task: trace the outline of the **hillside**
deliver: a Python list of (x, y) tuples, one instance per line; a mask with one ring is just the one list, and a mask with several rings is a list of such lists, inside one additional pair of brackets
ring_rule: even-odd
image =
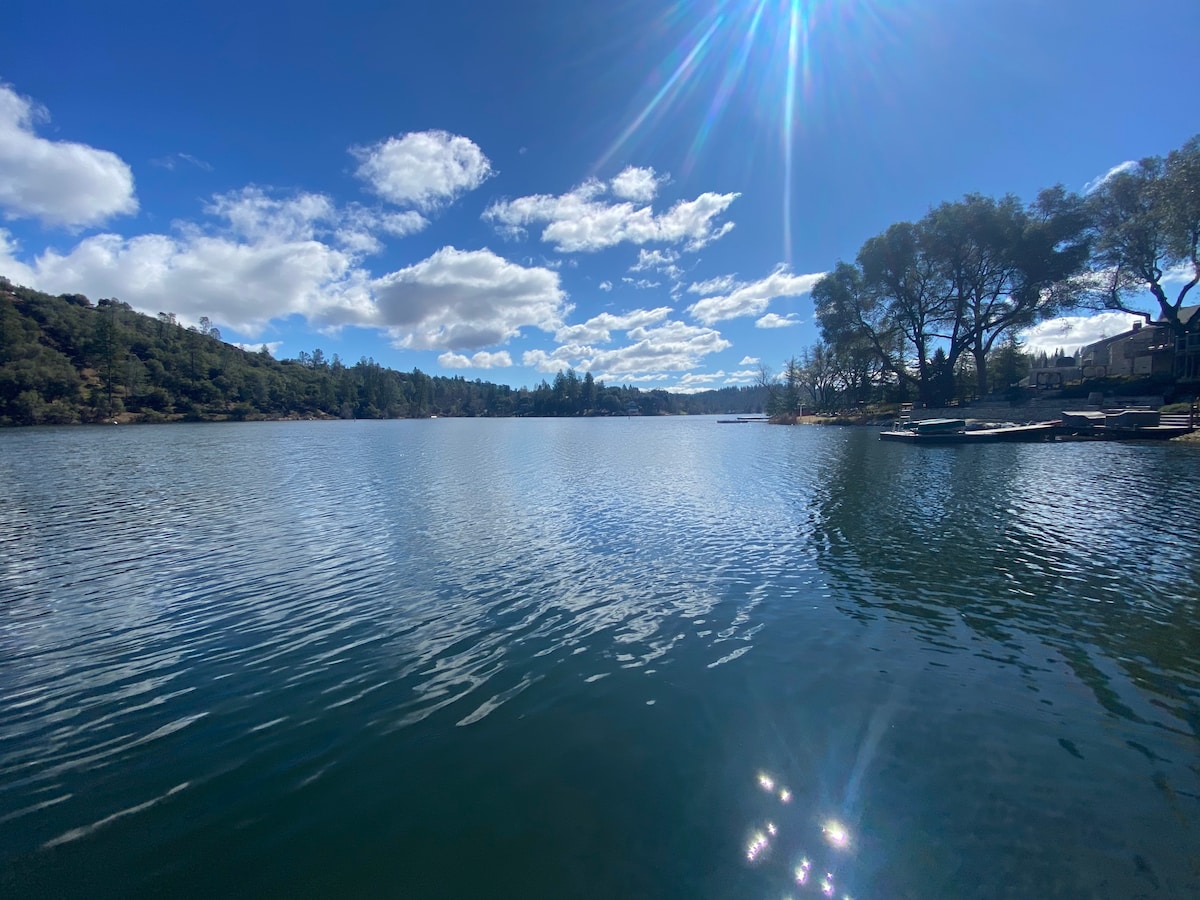
[(199, 327), (183, 327), (167, 312), (150, 318), (118, 300), (100, 299), (95, 304), (82, 295), (53, 296), (18, 286), (0, 277), (0, 426), (102, 422), (218, 421), (293, 418), (416, 418), (432, 416), (549, 416), (761, 412), (765, 395), (762, 388), (731, 388), (688, 395), (605, 384), (570, 370), (529, 389), (385, 368), (367, 357), (350, 366), (318, 349), (292, 360), (276, 360), (265, 350), (252, 353), (222, 341), (218, 330), (202, 319)]

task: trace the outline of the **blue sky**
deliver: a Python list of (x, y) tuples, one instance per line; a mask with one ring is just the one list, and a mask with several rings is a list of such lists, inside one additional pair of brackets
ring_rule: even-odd
[[(16, 0), (7, 4), (0, 74), (0, 274), (50, 292), (121, 298), (139, 310), (175, 312), (184, 323), (208, 316), (228, 340), (269, 346), (278, 358), (318, 347), (351, 363), (366, 355), (390, 367), (529, 386), (569, 365), (613, 383), (687, 390), (751, 382), (759, 360), (774, 368), (817, 338), (808, 291), (818, 276), (886, 227), (969, 192), (1030, 198), (1054, 182), (1077, 190), (1125, 161), (1168, 152), (1197, 132), (1194, 37), (1200, 33), (1200, 5), (1193, 0), (1146, 3), (1061, 0), (767, 0), (728, 2), (320, 2), (99, 3)], [(1051, 347), (1121, 331), (1124, 317), (1044, 326), (1037, 339)]]

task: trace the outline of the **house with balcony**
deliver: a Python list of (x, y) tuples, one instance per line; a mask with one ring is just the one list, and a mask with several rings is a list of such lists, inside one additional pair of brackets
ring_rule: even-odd
[[(1081, 375), (1085, 378), (1112, 376), (1140, 377), (1160, 375), (1184, 379), (1200, 378), (1200, 332), (1178, 336), (1161, 322), (1146, 324), (1137, 321), (1129, 331), (1098, 341), (1083, 348), (1080, 353)], [(1180, 309), (1180, 321), (1187, 325), (1200, 307), (1193, 306)]]

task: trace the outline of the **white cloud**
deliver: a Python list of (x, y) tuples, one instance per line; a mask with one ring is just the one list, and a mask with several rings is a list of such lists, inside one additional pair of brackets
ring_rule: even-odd
[(629, 344), (609, 350), (600, 350), (585, 344), (574, 343), (562, 345), (550, 353), (540, 350), (528, 351), (523, 354), (523, 364), (548, 373), (570, 366), (580, 371), (591, 371), (600, 379), (644, 380), (671, 372), (679, 372), (697, 368), (705, 356), (727, 349), (731, 344), (713, 329), (699, 327), (676, 321), (666, 321), (651, 327), (641, 326), (630, 328), (626, 334)]
[(273, 342), (242, 342), (234, 343), (233, 345), (245, 351), (253, 353), (258, 352), (265, 346), (269, 354), (273, 357), (278, 358), (279, 351), (283, 346), (283, 341), (275, 341)]
[[(446, 246), (423, 261), (376, 279), (361, 265), (365, 256), (381, 248), (375, 233), (404, 234), (424, 226), (426, 220), (416, 212), (385, 213), (356, 204), (340, 208), (324, 194), (306, 193), (282, 196), (251, 186), (212, 197), (203, 209), (212, 219), (205, 223), (181, 222), (173, 234), (93, 235), (66, 251), (48, 250), (30, 263), (7, 231), (0, 229), (0, 273), (19, 283), (55, 293), (76, 292), (119, 299), (144, 312), (171, 311), (186, 323), (207, 316), (222, 328), (232, 328), (253, 345), (269, 321), (299, 314), (320, 330), (351, 325), (384, 328), (400, 346), (453, 351), (476, 350), (502, 343), (530, 325), (553, 333), (570, 310), (557, 273), (544, 268), (518, 266), (486, 250), (467, 252)], [(471, 357), (476, 367), (512, 365), (507, 353)]]
[(725, 383), (731, 385), (751, 383), (757, 380), (760, 373), (757, 369), (747, 369), (729, 372)]
[(250, 240), (275, 239), (284, 241), (313, 239), (319, 227), (333, 222), (337, 216), (336, 206), (330, 198), (322, 194), (302, 193), (281, 199), (270, 196), (260, 187), (250, 186), (241, 190), (215, 195), (203, 209), (209, 214), (227, 220), (234, 233)]
[[(629, 272), (656, 271), (666, 276), (670, 282), (670, 293), (673, 298), (678, 296), (683, 271), (677, 263), (680, 257), (679, 253), (668, 248), (660, 250), (647, 250), (643, 248), (639, 250), (637, 261), (631, 267)], [(625, 277), (624, 281), (631, 283), (638, 287), (658, 287), (658, 282), (651, 283), (647, 278), (635, 282)]]
[(768, 313), (756, 320), (755, 327), (762, 329), (772, 329), (789, 327), (801, 323), (794, 314), (789, 314), (785, 316), (781, 316), (775, 313)]
[(0, 276), (6, 277), (15, 284), (31, 287), (36, 287), (36, 275), (33, 269), (19, 259), (20, 245), (7, 230), (0, 228)]
[(436, 130), (409, 133), (368, 146), (351, 148), (351, 152), (360, 164), (355, 174), (379, 197), (397, 205), (412, 206), (428, 211), (452, 201), (466, 192), (478, 187), (493, 174), (491, 163), (478, 146), (468, 138)]
[(425, 223), (416, 213), (386, 214), (357, 205), (339, 209), (326, 195), (307, 193), (279, 197), (252, 186), (213, 197), (203, 210), (222, 222), (218, 228), (180, 222), (177, 235), (147, 234), (129, 238), (116, 234), (93, 235), (67, 251), (47, 250), (30, 265), (17, 260), (17, 249), (5, 234), (0, 246), (0, 264), (16, 280), (54, 293), (74, 292), (119, 298), (142, 312), (170, 311), (190, 323), (204, 315), (251, 338), (261, 332), (269, 320), (299, 314), (319, 327), (374, 323), (377, 314), (369, 288), (369, 275), (360, 265), (364, 255), (382, 249), (372, 230), (396, 233)]
[(612, 179), (611, 186), (612, 194), (621, 199), (639, 202), (648, 202), (654, 199), (660, 185), (668, 180), (667, 176), (658, 177), (652, 167), (644, 168), (629, 166)]
[[(425, 227), (426, 220), (416, 211), (388, 212), (353, 203), (341, 209), (324, 194), (303, 192), (282, 196), (254, 185), (212, 197), (203, 209), (216, 223), (179, 222), (176, 234), (143, 234), (130, 239), (118, 234), (94, 234), (66, 252), (48, 250), (30, 264), (23, 262), (10, 235), (0, 229), (0, 271), (15, 281), (53, 293), (83, 293), (92, 296), (113, 296), (146, 313), (169, 310), (188, 323), (205, 316), (252, 339), (273, 319), (300, 315), (319, 328), (330, 329), (344, 325), (387, 326), (397, 324), (397, 318), (386, 318), (372, 293), (372, 277), (362, 265), (363, 257), (383, 249), (376, 234), (405, 235)], [(445, 308), (444, 323), (449, 324), (455, 310)], [(484, 281), (478, 290), (492, 288)]]
[(687, 289), (688, 292), (706, 296), (728, 293), (741, 285), (734, 275), (726, 275), (691, 284)]
[(710, 325), (722, 320), (745, 316), (756, 316), (761, 314), (772, 300), (779, 297), (796, 296), (808, 293), (824, 273), (796, 275), (790, 273), (781, 265), (765, 278), (753, 283), (741, 285), (729, 293), (705, 298), (688, 307), (688, 312), (700, 322)]
[(656, 250), (647, 250), (643, 248), (639, 250), (638, 259), (628, 270), (632, 272), (652, 270), (665, 271), (674, 270), (680, 254), (670, 249)]
[(1066, 316), (1045, 321), (1023, 332), (1018, 336), (1024, 345), (1024, 353), (1035, 354), (1040, 352), (1053, 353), (1057, 348), (1072, 354), (1078, 349), (1107, 337), (1115, 336), (1131, 329), (1134, 322), (1145, 320), (1141, 317), (1121, 312), (1104, 312), (1090, 316)]
[(599, 290), (606, 292), (610, 292), (613, 288), (612, 282), (607, 280), (601, 282), (598, 286)]
[(383, 247), (376, 235), (377, 231), (403, 238), (428, 226), (428, 221), (418, 213), (411, 211), (389, 213), (355, 204), (339, 208), (326, 194), (300, 193), (279, 198), (254, 185), (238, 190), (217, 195), (203, 208), (206, 213), (226, 220), (233, 235), (252, 241), (273, 240), (296, 241), (331, 238), (340, 247), (353, 253), (368, 254), (379, 252)]
[(696, 386), (700, 386), (709, 385), (726, 377), (726, 374), (722, 369), (714, 373), (702, 374), (687, 373), (680, 378), (677, 386), (680, 388), (690, 388)]
[(49, 118), (45, 111), (0, 82), (0, 205), (7, 219), (35, 218), (48, 225), (72, 227), (100, 225), (114, 215), (135, 213), (138, 209), (132, 172), (129, 166), (115, 153), (68, 141), (52, 141), (36, 136), (34, 124)]
[(526, 268), (506, 260), (488, 250), (466, 251), (446, 246), (423, 261), (379, 278), (371, 283), (378, 306), (378, 323), (388, 327), (398, 346), (416, 349), (465, 350), (494, 346), (519, 335), (522, 328), (533, 327), (552, 333), (562, 326), (562, 317), (569, 312), (557, 273), (543, 268)]
[(607, 343), (611, 341), (611, 332), (616, 331), (626, 332), (632, 329), (648, 326), (664, 320), (672, 311), (670, 307), (660, 307), (652, 310), (639, 309), (619, 316), (608, 313), (602, 313), (581, 324), (561, 327), (555, 334), (555, 341), (561, 344), (585, 342), (586, 343)]
[(683, 245), (686, 250), (696, 250), (728, 233), (734, 226), (730, 221), (719, 225), (716, 220), (740, 194), (705, 193), (693, 200), (678, 202), (661, 214), (655, 214), (650, 206), (638, 206), (628, 200), (613, 202), (605, 197), (610, 193), (620, 200), (616, 180), (611, 184), (592, 178), (563, 195), (533, 195), (492, 204), (485, 212), (483, 218), (494, 223), (501, 232), (511, 237), (523, 236), (527, 226), (545, 222), (540, 239), (554, 245), (559, 252), (593, 252), (624, 242), (640, 245), (654, 242)]
[(469, 368), (486, 369), (511, 367), (513, 363), (510, 354), (506, 351), (492, 352), (480, 351), (469, 357), (465, 355), (452, 352), (447, 352), (438, 356), (438, 364), (445, 368), (455, 368), (464, 369)]
[(661, 282), (653, 281), (649, 279), (643, 278), (636, 279), (628, 277), (623, 277), (622, 282), (628, 284), (636, 289), (643, 290), (653, 289), (661, 286)]
[(1125, 172), (1131, 172), (1137, 169), (1139, 163), (1135, 160), (1127, 160), (1114, 166), (1102, 175), (1098, 176), (1090, 181), (1084, 186), (1083, 191), (1085, 195), (1092, 192), (1116, 175)]
[(1190, 261), (1184, 261), (1171, 268), (1164, 272), (1161, 280), (1164, 285), (1177, 285), (1181, 287), (1195, 278), (1198, 272), (1197, 267)]
[(761, 360), (760, 358), (747, 355), (740, 360), (738, 364), (743, 366), (748, 365), (755, 365), (759, 364)]
[(312, 239), (265, 239), (246, 242), (223, 236), (208, 236), (194, 231), (177, 237), (151, 233), (128, 239), (112, 233), (89, 237), (64, 254), (49, 249), (33, 263), (31, 284), (52, 293), (74, 292), (123, 300), (142, 312), (173, 311), (184, 321), (195, 321), (203, 315), (252, 338), (272, 319), (298, 314), (318, 323), (368, 322), (373, 316), (363, 270), (356, 268), (354, 255)]

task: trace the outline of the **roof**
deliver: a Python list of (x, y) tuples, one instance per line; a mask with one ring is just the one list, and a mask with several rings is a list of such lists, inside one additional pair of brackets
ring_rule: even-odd
[[(1188, 325), (1192, 318), (1200, 308), (1200, 304), (1196, 306), (1186, 306), (1179, 308), (1178, 317), (1181, 324)], [(1164, 320), (1160, 319), (1161, 323)]]
[[(1137, 327), (1113, 336), (1105, 338), (1087, 345), (1081, 348), (1080, 355), (1084, 356), (1114, 342), (1127, 339), (1145, 328), (1155, 328), (1162, 327), (1167, 324), (1165, 319), (1160, 317), (1157, 321), (1148, 323), (1144, 326), (1139, 323)], [(1180, 308), (1178, 314), (1179, 321), (1182, 325), (1187, 326), (1200, 308), (1200, 304), (1193, 306), (1185, 306)]]

